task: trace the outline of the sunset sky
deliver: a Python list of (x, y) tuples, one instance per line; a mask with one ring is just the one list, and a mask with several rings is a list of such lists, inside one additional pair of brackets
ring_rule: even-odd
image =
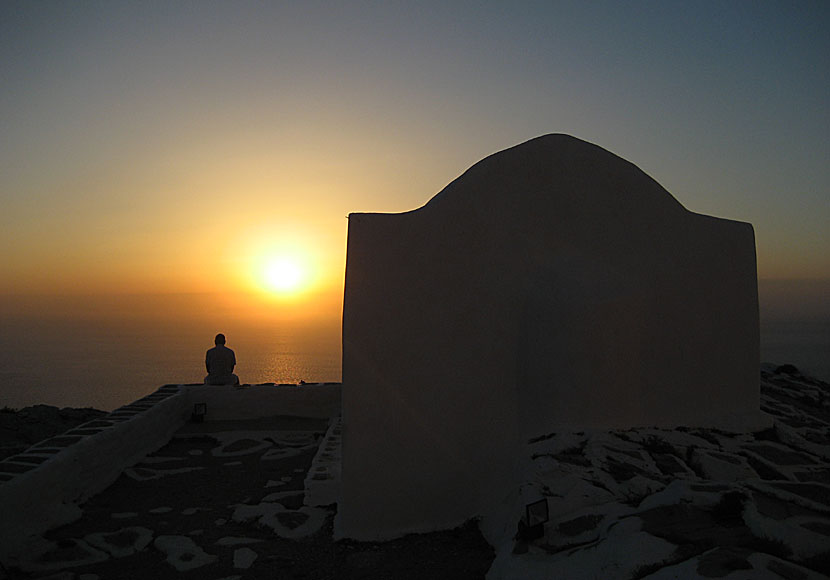
[(418, 208), (475, 162), (488, 155), (541, 134), (561, 131), (591, 141), (639, 165), (692, 211), (751, 222), (756, 230), (759, 278), (830, 280), (830, 2), (801, 2), (17, 2), (0, 4), (0, 264), (0, 295), (45, 295), (270, 291), (281, 308), (280, 295), (339, 297), (342, 287), (348, 213), (359, 211), (399, 212)]

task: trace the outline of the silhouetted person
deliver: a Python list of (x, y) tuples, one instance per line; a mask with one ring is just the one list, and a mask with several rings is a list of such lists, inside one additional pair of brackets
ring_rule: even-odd
[(204, 383), (210, 385), (239, 385), (239, 379), (237, 375), (233, 374), (233, 370), (236, 363), (235, 355), (234, 351), (225, 346), (226, 339), (224, 334), (216, 334), (215, 341), (215, 346), (207, 351), (205, 362), (208, 375), (204, 380)]

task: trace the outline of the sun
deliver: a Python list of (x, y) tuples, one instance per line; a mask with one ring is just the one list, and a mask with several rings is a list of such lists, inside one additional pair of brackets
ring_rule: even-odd
[(317, 249), (317, 240), (313, 238), (303, 229), (277, 228), (272, 224), (267, 228), (254, 228), (240, 236), (236, 242), (233, 254), (238, 257), (235, 261), (238, 268), (237, 272), (244, 287), (269, 302), (296, 304), (313, 298), (321, 285), (321, 265)]
[(281, 256), (267, 259), (263, 263), (261, 275), (263, 284), (267, 290), (280, 294), (293, 294), (302, 290), (307, 282), (308, 274), (307, 270), (298, 259), (290, 257)]

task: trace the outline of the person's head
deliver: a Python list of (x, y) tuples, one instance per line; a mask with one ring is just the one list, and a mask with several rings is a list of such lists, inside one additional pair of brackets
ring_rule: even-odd
[(224, 334), (220, 333), (216, 335), (215, 340), (215, 344), (218, 345), (224, 345), (226, 341)]

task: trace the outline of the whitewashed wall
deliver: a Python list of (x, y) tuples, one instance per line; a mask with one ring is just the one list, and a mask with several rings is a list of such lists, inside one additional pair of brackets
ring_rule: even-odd
[(199, 385), (186, 387), (186, 403), (191, 414), (196, 403), (203, 403), (207, 405), (207, 421), (253, 419), (280, 415), (317, 418), (328, 418), (340, 415), (340, 383), (316, 383), (301, 385), (248, 385), (239, 387), (227, 385), (217, 386), (205, 386)]
[[(178, 388), (159, 400), (154, 400), (151, 394), (145, 404), (140, 400), (88, 424), (112, 423), (97, 432), (81, 436), (78, 440), (51, 454), (46, 453), (53, 448), (48, 440), (31, 448), (21, 455), (35, 456), (42, 455), (49, 458), (36, 467), (0, 485), (0, 513), (2, 517), (0, 528), (0, 561), (19, 550), (29, 536), (75, 520), (82, 515), (80, 505), (93, 495), (105, 489), (117, 479), (123, 469), (136, 463), (149, 453), (163, 446), (187, 418), (186, 397)], [(61, 439), (86, 430), (83, 425), (57, 438)], [(5, 461), (15, 461), (13, 456)]]
[(594, 145), (563, 135), (548, 135), (498, 153), (478, 163), (417, 211), (400, 214), (351, 214), (349, 224), (343, 330), (343, 500), (338, 511), (338, 534), (368, 540), (454, 526), (477, 514), (513, 485), (515, 448), (522, 439), (559, 429), (694, 425), (740, 430), (759, 423), (758, 312), (754, 234), (751, 225), (689, 213), (664, 189), (634, 165)]

